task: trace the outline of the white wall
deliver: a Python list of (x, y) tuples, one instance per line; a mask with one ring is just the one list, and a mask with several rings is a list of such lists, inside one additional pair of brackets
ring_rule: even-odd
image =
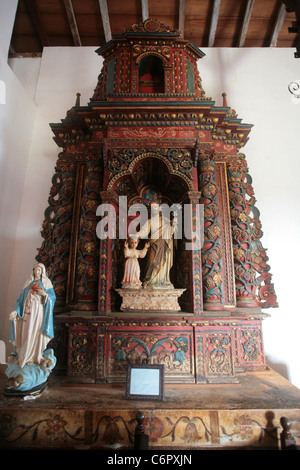
[(245, 49), (202, 49), (207, 55), (199, 61), (199, 68), (206, 94), (216, 100), (216, 104), (222, 104), (222, 92), (227, 92), (227, 104), (235, 110), (244, 123), (253, 124), (248, 143), (240, 151), (245, 154), (253, 181), (253, 186), (264, 234), (262, 242), (267, 251), (279, 304), (279, 309), (266, 309), (265, 312), (271, 314), (271, 318), (265, 320), (263, 326), (266, 358), (270, 365), (300, 388), (300, 376), (298, 344), (298, 335), (300, 324), (300, 305), (298, 301), (298, 268), (300, 261), (300, 252), (298, 248), (300, 237), (300, 212), (299, 208), (300, 194), (300, 102), (297, 106), (287, 87), (292, 81), (300, 79), (300, 59), (294, 59), (294, 49), (261, 48), (257, 49), (247, 48)]
[[(32, 141), (30, 149), (21, 207), (16, 234), (15, 255), (14, 262), (10, 265), (11, 279), (7, 294), (7, 310), (13, 309), (16, 298), (29, 274), (34, 263), (37, 250), (41, 245), (42, 239), (40, 235), (41, 227), (44, 217), (44, 212), (48, 205), (48, 199), (51, 186), (51, 179), (55, 171), (55, 166), (60, 150), (53, 140), (53, 135), (49, 123), (56, 123), (65, 117), (66, 113), (75, 103), (77, 91), (81, 93), (81, 104), (86, 105), (92, 96), (102, 64), (102, 60), (95, 52), (96, 47), (80, 48), (61, 48), (44, 48), (42, 59), (32, 59), (22, 58), (9, 61), (11, 67), (21, 80), (26, 77), (24, 85), (30, 94), (34, 95), (37, 112), (33, 130), (31, 134)], [(34, 83), (37, 76), (36, 72), (39, 67), (38, 83), (34, 92)], [(8, 332), (9, 322), (6, 315), (4, 331)], [(41, 61), (38, 65), (33, 61)]]
[[(243, 122), (254, 124), (248, 144), (241, 150), (246, 155), (264, 231), (263, 244), (267, 249), (280, 308), (268, 310), (272, 316), (264, 321), (265, 350), (269, 364), (289, 379), (300, 388), (300, 372), (297, 361), (297, 335), (299, 327), (299, 308), (297, 304), (297, 267), (299, 263), (299, 253), (297, 242), (300, 238), (300, 226), (298, 205), (299, 197), (299, 180), (300, 166), (298, 155), (300, 122), (299, 118), (300, 106), (295, 105), (287, 88), (290, 82), (300, 78), (299, 59), (294, 59), (294, 49), (202, 49), (207, 54), (198, 64), (206, 94), (216, 101), (216, 105), (222, 105), (222, 92), (226, 90), (228, 105), (234, 108)], [(48, 197), (57, 156), (60, 150), (53, 141), (49, 122), (58, 122), (65, 117), (65, 113), (75, 102), (76, 92), (82, 93), (81, 104), (86, 105), (93, 93), (102, 64), (101, 59), (94, 52), (95, 48), (50, 48), (44, 50), (35, 97), (35, 102), (38, 109), (33, 132), (20, 217), (16, 233), (15, 259), (2, 265), (4, 270), (11, 273), (11, 281), (7, 299), (7, 311), (0, 314), (8, 315), (8, 306), (13, 306), (16, 295), (28, 274), (41, 241), (39, 234)], [(22, 77), (21, 68), (31, 67), (24, 58), (15, 71)]]
[(10, 282), (11, 268), (14, 264), (15, 243), (22, 199), (32, 133), (36, 110), (36, 106), (15, 75), (7, 64), (7, 57), (17, 4), (17, 0), (1, 0), (0, 9), (0, 79), (4, 82), (6, 91), (5, 104), (0, 104), (0, 237), (0, 258), (1, 262), (0, 279), (0, 340), (6, 339), (8, 329), (7, 314), (7, 294)]

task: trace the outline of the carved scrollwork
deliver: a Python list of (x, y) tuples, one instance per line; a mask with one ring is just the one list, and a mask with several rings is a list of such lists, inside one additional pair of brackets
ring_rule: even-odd
[(192, 171), (193, 169), (193, 163), (191, 157), (190, 152), (186, 150), (174, 149), (169, 149), (167, 155), (167, 157), (171, 163), (172, 163), (176, 170), (177, 170), (185, 174), (190, 179), (194, 178), (193, 177)]
[(117, 174), (127, 169), (129, 164), (140, 152), (141, 154), (140, 150), (138, 153), (136, 150), (128, 149), (126, 150), (121, 150), (115, 151), (117, 150), (111, 150), (110, 153), (110, 158), (108, 163), (109, 179), (110, 179)]
[(270, 268), (267, 263), (268, 258), (260, 240), (263, 234), (259, 217), (259, 212), (255, 205), (256, 200), (252, 186), (252, 179), (248, 172), (246, 161), (242, 159), (239, 164), (236, 163), (228, 166), (229, 191), (231, 212), (235, 265), (235, 269), (237, 290), (237, 298), (244, 299), (251, 298), (262, 308), (274, 307), (278, 306), (273, 284), (271, 282), (272, 275), (269, 272)]
[(170, 57), (170, 51), (169, 47), (165, 46), (148, 46), (134, 45), (133, 48), (133, 57), (136, 58), (136, 63), (138, 63), (146, 56), (150, 55), (154, 55), (158, 57), (164, 62), (169, 61)]
[(209, 365), (208, 363), (209, 371), (209, 375), (228, 375), (232, 374), (232, 365), (230, 349), (231, 349), (231, 341), (229, 335), (224, 334), (219, 334), (213, 336), (209, 338), (208, 346), (209, 356)]
[(158, 149), (154, 152), (150, 152), (144, 149), (137, 149), (115, 150), (111, 149), (109, 152), (109, 160), (107, 165), (109, 174), (109, 180), (119, 175), (121, 176), (123, 172), (129, 171), (131, 165), (137, 157), (142, 158), (144, 154), (150, 155), (152, 157), (161, 159), (167, 163), (171, 173), (173, 172), (181, 175), (191, 181), (193, 180), (193, 162), (190, 151), (183, 149), (172, 148), (170, 149)]

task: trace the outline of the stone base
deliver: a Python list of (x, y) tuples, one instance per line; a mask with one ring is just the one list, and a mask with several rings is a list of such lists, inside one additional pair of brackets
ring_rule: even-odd
[(186, 289), (177, 289), (173, 288), (161, 289), (154, 289), (150, 288), (138, 289), (125, 288), (123, 289), (116, 289), (122, 298), (121, 311), (130, 312), (128, 311), (143, 312), (166, 312), (167, 314), (171, 312), (177, 312), (181, 310), (178, 299)]

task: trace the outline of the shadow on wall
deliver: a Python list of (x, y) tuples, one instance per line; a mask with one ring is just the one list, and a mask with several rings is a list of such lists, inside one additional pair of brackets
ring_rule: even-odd
[(285, 364), (277, 363), (273, 361), (267, 356), (266, 357), (266, 362), (268, 366), (285, 378), (290, 381), (290, 379), (288, 369), (286, 365)]

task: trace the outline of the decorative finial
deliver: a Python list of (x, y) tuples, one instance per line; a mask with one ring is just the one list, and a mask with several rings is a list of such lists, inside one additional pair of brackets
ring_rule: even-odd
[(81, 94), (80, 93), (76, 93), (76, 99), (75, 104), (71, 109), (67, 111), (66, 116), (67, 119), (71, 119), (75, 117), (76, 117), (76, 113), (75, 108), (80, 107), (80, 98)]
[(76, 93), (76, 98), (75, 107), (80, 107), (80, 98), (81, 94), (80, 93)]
[(136, 450), (148, 450), (149, 437), (145, 432), (144, 422), (145, 416), (144, 412), (140, 411), (138, 411), (136, 415), (136, 420), (138, 424), (137, 425), (135, 429), (134, 444), (135, 451)]
[(227, 96), (225, 92), (222, 93), (223, 101), (223, 107), (227, 107), (228, 105), (227, 106), (227, 101), (226, 96)]

